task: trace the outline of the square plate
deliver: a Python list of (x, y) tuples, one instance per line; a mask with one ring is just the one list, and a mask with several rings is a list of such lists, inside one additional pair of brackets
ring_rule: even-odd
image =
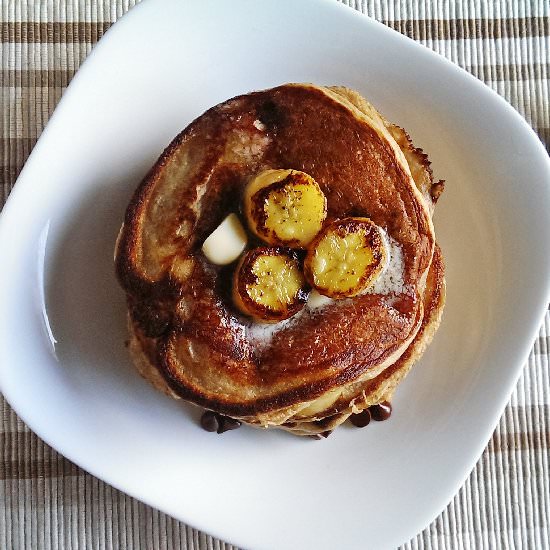
[[(460, 486), (484, 448), (520, 372), (547, 303), (550, 277), (549, 159), (537, 138), (513, 108), (482, 84), (438, 55), (340, 4), (317, 0), (242, 0), (222, 3), (211, 0), (160, 0), (139, 5), (107, 32), (74, 78), (20, 176), (0, 219), (0, 251), (3, 262), (0, 290), (0, 380), (3, 393), (20, 416), (44, 440), (80, 466), (118, 488), (171, 515), (222, 538), (250, 548), (391, 548), (409, 539), (440, 512)], [(217, 437), (200, 430), (197, 410), (162, 396), (137, 376), (125, 351), (125, 300), (113, 274), (113, 247), (127, 202), (138, 182), (170, 139), (207, 108), (234, 95), (291, 81), (347, 85), (367, 97), (391, 120), (407, 128), (416, 143), (430, 153), (437, 176), (447, 179), (447, 188), (436, 211), (436, 231), (447, 261), (448, 299), (443, 324), (428, 352), (397, 392), (391, 421), (360, 431), (344, 427), (320, 442), (246, 428)]]

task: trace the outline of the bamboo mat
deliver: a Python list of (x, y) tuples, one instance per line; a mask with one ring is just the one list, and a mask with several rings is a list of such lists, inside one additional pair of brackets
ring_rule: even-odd
[[(185, 549), (194, 550), (235, 548), (193, 529), (121, 493), (78, 468), (42, 442), (18, 418), (2, 398), (0, 433), (0, 549)], [(408, 549), (550, 549), (550, 379), (549, 375), (550, 319), (548, 312), (518, 385), (479, 463), (447, 509), (417, 537), (402, 547)], [(348, 5), (371, 16), (431, 48), (468, 70), (503, 96), (526, 118), (549, 149), (550, 145), (549, 80), (550, 48), (550, 1), (501, 1), (385, 0), (361, 1), (345, 0)], [(134, 0), (0, 0), (0, 73), (2, 112), (0, 135), (1, 194), (3, 205), (21, 168), (72, 76), (98, 39), (112, 23), (135, 4)]]

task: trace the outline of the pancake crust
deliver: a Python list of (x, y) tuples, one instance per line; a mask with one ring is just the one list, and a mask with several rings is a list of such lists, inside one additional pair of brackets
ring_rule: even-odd
[[(430, 215), (434, 205), (433, 180), (426, 156), (414, 146), (404, 131), (383, 119), (360, 95), (344, 88), (324, 88), (308, 85), (288, 85), (235, 98), (207, 111), (175, 138), (140, 185), (129, 206), (117, 246), (116, 271), (128, 297), (131, 353), (140, 372), (162, 391), (253, 424), (281, 426), (300, 435), (318, 433), (324, 425), (337, 425), (351, 414), (388, 397), (430, 339), (439, 322), (444, 300), (443, 264), (440, 253), (433, 254), (435, 241)], [(199, 251), (203, 241), (229, 212), (237, 209), (247, 180), (264, 168), (291, 168), (312, 174), (327, 196), (329, 219), (347, 216), (370, 216), (400, 247), (404, 256), (403, 289), (398, 295), (366, 294), (296, 316), (269, 337), (260, 339), (250, 321), (236, 311), (229, 296), (230, 269), (211, 266)]]

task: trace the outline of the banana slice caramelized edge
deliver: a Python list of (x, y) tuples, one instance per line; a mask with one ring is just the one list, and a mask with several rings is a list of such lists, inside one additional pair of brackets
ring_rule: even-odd
[(305, 248), (321, 230), (327, 211), (327, 199), (316, 181), (309, 175), (304, 172), (293, 170), (265, 170), (252, 179), (247, 186), (244, 199), (245, 215), (252, 231), (261, 239), (270, 245), (297, 248)]
[(310, 245), (304, 264), (304, 270), (307, 281), (321, 294), (333, 298), (343, 298), (355, 296), (370, 286), (382, 271), (386, 261), (387, 252), (381, 228), (375, 225), (369, 218), (359, 217), (349, 217), (333, 221), (328, 224)]
[(276, 322), (289, 318), (300, 310), (307, 301), (309, 290), (296, 254), (290, 250), (278, 247), (260, 247), (247, 252), (241, 259), (234, 274), (233, 287), (233, 299), (235, 304), (241, 312), (263, 322)]

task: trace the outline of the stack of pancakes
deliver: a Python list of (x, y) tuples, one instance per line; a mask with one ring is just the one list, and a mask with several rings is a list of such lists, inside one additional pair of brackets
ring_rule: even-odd
[[(405, 130), (387, 121), (357, 93), (346, 88), (293, 84), (236, 97), (205, 112), (174, 139), (139, 186), (129, 205), (116, 248), (117, 275), (128, 296), (130, 351), (140, 373), (163, 392), (252, 425), (283, 428), (301, 436), (329, 432), (353, 414), (391, 398), (397, 386), (429, 344), (439, 324), (444, 303), (445, 288), (443, 260), (435, 239), (431, 215), (444, 184), (434, 182), (426, 154), (415, 148)], [(327, 198), (328, 217), (366, 216), (383, 229), (402, 252), (401, 284), (390, 292), (366, 293), (303, 310), (297, 317), (265, 328), (238, 312), (231, 299), (231, 267), (213, 266), (201, 252), (203, 242), (229, 213), (239, 211), (245, 186), (256, 173), (269, 168), (301, 170), (314, 177)]]

